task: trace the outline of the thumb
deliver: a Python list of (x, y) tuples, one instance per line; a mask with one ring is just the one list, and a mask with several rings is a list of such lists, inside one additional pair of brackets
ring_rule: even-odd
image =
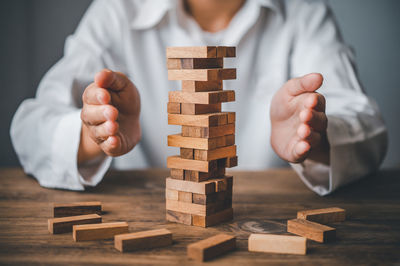
[(288, 91), (290, 95), (295, 96), (297, 96), (303, 93), (308, 92), (313, 92), (320, 88), (322, 85), (323, 81), (323, 77), (321, 74), (317, 73), (311, 73), (299, 78), (296, 78), (289, 81), (286, 85)]
[(114, 91), (120, 91), (122, 90), (128, 85), (129, 81), (127, 77), (123, 74), (119, 72), (114, 72), (110, 70), (106, 69), (103, 69), (103, 70), (97, 73), (95, 77), (95, 82), (97, 86), (101, 88), (110, 89)]

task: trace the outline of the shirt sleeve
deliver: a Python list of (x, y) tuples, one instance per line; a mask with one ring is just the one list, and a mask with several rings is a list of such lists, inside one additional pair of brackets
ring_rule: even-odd
[(382, 162), (387, 149), (387, 131), (376, 103), (365, 94), (358, 79), (355, 67), (353, 51), (344, 44), (330, 9), (324, 3), (307, 3), (298, 13), (296, 30), (291, 67), (291, 76), (296, 77), (315, 72), (321, 73), (324, 77), (324, 83), (319, 92), (325, 96), (327, 104), (326, 112), (328, 119), (328, 125), (327, 134), (330, 145), (330, 166), (308, 160), (300, 164), (292, 164), (293, 168), (308, 187), (320, 195), (325, 195), (344, 185), (359, 179), (377, 170)]
[(113, 34), (117, 34), (118, 25), (116, 25), (117, 17), (106, 4), (107, 1), (95, 1), (89, 8), (79, 25), (75, 33), (67, 39), (63, 58), (49, 70), (42, 80), (40, 84), (35, 98), (25, 100), (19, 107), (13, 119), (10, 133), (15, 150), (26, 173), (33, 175), (43, 187), (77, 190), (83, 190), (85, 186), (94, 186), (100, 182), (111, 163), (111, 158), (104, 157), (78, 168), (77, 163), (77, 154), (80, 141), (81, 127), (80, 113), (82, 105), (81, 97), (84, 90), (93, 80), (95, 73), (106, 67), (112, 65), (109, 54), (110, 40), (117, 39)]

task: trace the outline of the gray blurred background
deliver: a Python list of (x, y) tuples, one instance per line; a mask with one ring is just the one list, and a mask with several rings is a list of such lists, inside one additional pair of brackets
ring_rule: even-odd
[[(65, 38), (74, 31), (91, 0), (70, 1), (62, 0), (1, 0), (0, 5), (0, 79), (1, 83), (0, 110), (0, 166), (17, 166), (19, 163), (10, 141), (9, 130), (12, 116), (23, 99), (34, 96), (36, 89), (41, 78), (50, 67), (62, 56)], [(356, 50), (359, 73), (367, 93), (377, 101), (381, 109), (389, 131), (389, 151), (384, 163), (384, 167), (400, 167), (400, 67), (400, 0), (331, 0), (330, 4), (337, 18), (346, 42)]]

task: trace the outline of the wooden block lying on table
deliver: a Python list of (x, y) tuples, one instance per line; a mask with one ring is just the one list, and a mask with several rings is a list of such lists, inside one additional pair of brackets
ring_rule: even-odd
[(251, 234), (248, 240), (248, 251), (259, 252), (275, 253), (284, 254), (290, 254), (305, 255), (307, 250), (307, 239), (304, 237), (284, 235), (264, 234)]
[(227, 146), (214, 149), (206, 150), (195, 149), (194, 152), (194, 159), (197, 160), (201, 160), (208, 161), (213, 160), (230, 157), (235, 157), (236, 155), (236, 145), (230, 145), (232, 146)]
[(90, 214), (101, 214), (102, 207), (101, 202), (97, 201), (93, 201), (95, 202), (86, 202), (64, 203), (55, 203), (53, 206), (53, 217), (62, 217), (79, 215)]
[(109, 239), (113, 237), (118, 234), (128, 233), (129, 229), (128, 228), (128, 224), (125, 222), (113, 222), (109, 223), (94, 224), (74, 225), (73, 228), (73, 237), (74, 241), (98, 240), (103, 239)]
[(328, 226), (309, 221), (301, 219), (293, 219), (287, 221), (287, 231), (291, 233), (305, 237), (321, 243), (332, 241), (336, 238), (336, 229)]
[(217, 49), (217, 57), (236, 57), (236, 47), (218, 46)]
[(194, 47), (167, 47), (166, 50), (166, 54), (167, 58), (216, 58), (217, 54), (217, 48), (214, 46), (196, 46)]
[(86, 215), (73, 216), (65, 217), (48, 219), (48, 229), (50, 233), (55, 234), (63, 233), (72, 232), (73, 227), (74, 225), (83, 224), (88, 224), (101, 223), (102, 221), (102, 217), (97, 214), (90, 214)]
[(187, 225), (192, 225), (192, 215), (188, 213), (176, 212), (178, 211), (167, 210), (166, 213), (166, 220), (172, 222), (181, 223)]
[(221, 112), (223, 113), (215, 113), (196, 115), (169, 114), (168, 115), (168, 124), (171, 125), (194, 126), (195, 127), (208, 127), (213, 126), (224, 125), (228, 123), (228, 116), (231, 120), (232, 119), (232, 115), (231, 114), (226, 112)]
[(345, 210), (337, 207), (334, 207), (330, 208), (318, 209), (310, 210), (306, 210), (300, 211), (296, 214), (298, 219), (303, 219), (315, 222), (325, 224), (323, 223), (328, 223), (341, 222), (345, 220)]
[(215, 104), (225, 102), (230, 102), (235, 101), (235, 90), (224, 90), (222, 91), (197, 92), (172, 91), (169, 92), (169, 102), (187, 103), (196, 104)]
[(115, 235), (114, 242), (115, 248), (121, 252), (131, 251), (145, 249), (155, 248), (167, 246), (172, 244), (172, 234), (169, 230), (165, 229), (155, 229), (157, 230), (152, 230), (132, 233)]
[(224, 222), (229, 221), (233, 219), (233, 208), (229, 208), (207, 216), (193, 215), (192, 216), (192, 225), (202, 227), (206, 227), (215, 225)]
[(183, 69), (177, 70), (173, 69), (168, 71), (168, 80), (186, 80), (203, 81), (226, 80), (236, 79), (236, 68), (215, 68), (213, 69)]
[(235, 135), (228, 135), (219, 137), (211, 138), (200, 138), (184, 137), (180, 134), (168, 135), (168, 146), (186, 148), (192, 149), (211, 150), (221, 147), (230, 146), (235, 143)]
[(222, 126), (206, 127), (205, 127), (182, 126), (182, 136), (187, 137), (206, 138), (210, 138), (222, 136), (235, 134), (235, 125), (236, 124), (232, 123), (231, 124), (221, 125)]
[(167, 61), (167, 68), (170, 69), (202, 69), (219, 68), (223, 68), (223, 58), (168, 58)]
[(207, 172), (212, 171), (217, 168), (217, 161), (200, 161), (196, 160), (184, 159), (178, 156), (169, 156), (167, 159), (167, 167), (170, 168), (177, 168), (187, 170), (193, 170), (203, 172)]
[(222, 108), (221, 107), (221, 103), (213, 104), (198, 104), (184, 103), (180, 103), (181, 107), (181, 114), (187, 115), (191, 115), (204, 114), (221, 112)]
[(181, 114), (181, 103), (173, 102), (168, 102), (167, 105), (167, 113), (172, 114)]
[(222, 80), (210, 81), (191, 81), (183, 80), (182, 83), (182, 91), (189, 92), (196, 92), (215, 91), (221, 91), (223, 88), (223, 84)]
[(224, 234), (219, 234), (212, 237), (191, 244), (187, 246), (187, 254), (189, 258), (199, 261), (206, 261), (226, 253), (235, 249), (236, 247), (236, 237)]

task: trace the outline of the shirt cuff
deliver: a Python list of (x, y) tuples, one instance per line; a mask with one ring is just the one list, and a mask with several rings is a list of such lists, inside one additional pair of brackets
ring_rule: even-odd
[(95, 166), (91, 165), (92, 171), (90, 175), (83, 177), (79, 171), (78, 167), (77, 158), (81, 133), (81, 125), (80, 110), (76, 110), (65, 115), (61, 118), (55, 130), (53, 139), (52, 148), (53, 172), (57, 175), (56, 179), (58, 184), (54, 184), (54, 187), (75, 190), (84, 190), (84, 186), (95, 186), (100, 182), (110, 165), (112, 158), (103, 159), (100, 165)]

